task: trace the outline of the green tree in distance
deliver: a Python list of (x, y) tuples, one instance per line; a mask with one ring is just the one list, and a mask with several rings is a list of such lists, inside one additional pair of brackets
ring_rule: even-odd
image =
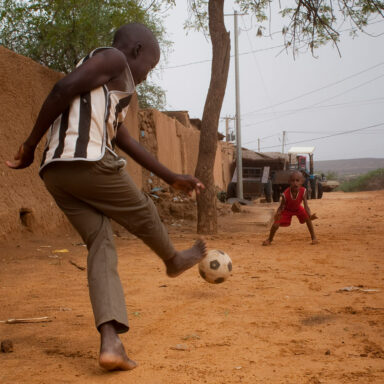
[[(29, 57), (43, 65), (64, 73), (70, 72), (81, 58), (97, 47), (111, 45), (114, 31), (123, 24), (130, 22), (138, 22), (146, 24), (155, 34), (159, 41), (163, 55), (167, 53), (171, 43), (166, 38), (165, 30), (161, 13), (167, 6), (172, 5), (175, 1), (147, 0), (138, 1), (134, 0), (31, 0), (27, 1), (13, 0), (0, 0), (0, 41), (2, 45), (22, 55)], [(150, 83), (148, 83), (140, 88), (139, 100), (146, 106), (163, 108), (165, 104), (165, 95), (162, 89)]]
[[(279, 13), (284, 25), (282, 29), (286, 48), (291, 49), (294, 55), (304, 51), (311, 51), (313, 55), (316, 49), (330, 41), (337, 47), (340, 36), (338, 28), (348, 22), (353, 27), (352, 33), (363, 32), (371, 19), (378, 16), (384, 17), (384, 1), (378, 0), (291, 0), (287, 1), (275, 0), (234, 0), (240, 11), (255, 16), (260, 25), (256, 35), (262, 35), (267, 29), (266, 25), (270, 21), (273, 7), (279, 8)], [(223, 8), (225, 0), (189, 0), (190, 10), (194, 17), (189, 19), (185, 26), (209, 32), (212, 44), (212, 55), (211, 78), (202, 118), (199, 152), (196, 170), (196, 176), (205, 184), (206, 188), (197, 198), (198, 216), (197, 232), (204, 234), (217, 233), (216, 195), (214, 186), (213, 171), (217, 145), (217, 130), (228, 76), (230, 53), (230, 43), (229, 34), (225, 29)]]

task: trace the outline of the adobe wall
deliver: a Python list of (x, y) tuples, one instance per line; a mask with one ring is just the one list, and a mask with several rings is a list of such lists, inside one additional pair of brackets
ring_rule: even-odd
[[(71, 228), (66, 219), (50, 196), (38, 174), (38, 170), (45, 141), (44, 138), (38, 147), (35, 156), (35, 162), (29, 167), (23, 170), (11, 170), (5, 165), (5, 161), (12, 159), (21, 143), (26, 139), (32, 128), (42, 104), (53, 86), (63, 75), (38, 64), (32, 60), (0, 46), (0, 140), (0, 240), (10, 240), (23, 234), (34, 233), (47, 233), (59, 227)], [(136, 96), (132, 101), (126, 120), (126, 124), (132, 136), (139, 140), (137, 111), (138, 107)], [(133, 160), (128, 159), (129, 171), (137, 185), (141, 188), (142, 178), (141, 168)]]
[[(16, 171), (10, 169), (4, 164), (6, 160), (11, 160), (31, 129), (36, 118), (42, 103), (55, 82), (60, 79), (62, 75), (46, 68), (25, 57), (16, 54), (0, 46), (0, 82), (1, 86), (0, 99), (1, 110), (0, 117), (0, 182), (2, 198), (0, 200), (0, 238), (10, 237), (18, 232), (27, 230), (27, 225), (43, 232), (54, 226), (65, 223), (65, 219), (56, 207), (54, 203), (37, 174), (43, 146), (39, 146), (36, 152), (36, 160), (29, 168)], [(25, 226), (20, 219), (20, 214), (24, 218)]]
[(216, 184), (221, 190), (226, 191), (228, 185), (231, 181), (232, 177), (232, 168), (235, 157), (235, 147), (231, 144), (223, 141), (219, 141), (218, 144), (217, 157), (216, 157), (214, 178)]
[[(138, 114), (139, 110), (138, 101), (136, 94), (132, 98), (124, 123), (128, 130), (130, 134), (136, 141), (140, 141), (139, 123)], [(137, 186), (141, 189), (142, 187), (142, 168), (134, 160), (122, 153), (120, 154), (125, 157), (127, 161), (127, 169), (130, 175)]]
[[(139, 111), (139, 125), (142, 133), (140, 139), (142, 144), (150, 151), (157, 156), (158, 160), (171, 170), (177, 173), (184, 173), (194, 175), (197, 162), (199, 146), (200, 132), (194, 125), (190, 124), (188, 118), (179, 119), (179, 116), (172, 116), (173, 112), (163, 113), (156, 110)], [(232, 145), (224, 142), (219, 141), (217, 148), (214, 169), (214, 180), (217, 188), (225, 191), (231, 178), (230, 171), (230, 166), (233, 161), (233, 156), (234, 150)], [(143, 187), (147, 192), (151, 187), (162, 184), (156, 178), (144, 171), (143, 176)], [(184, 121), (183, 125), (180, 121)], [(146, 182), (150, 179), (150, 183)]]
[[(23, 170), (10, 170), (4, 162), (12, 159), (21, 143), (26, 139), (32, 128), (43, 102), (53, 86), (63, 75), (40, 65), (32, 60), (0, 46), (0, 82), (1, 86), (0, 99), (0, 192), (2, 197), (0, 201), (0, 240), (10, 240), (29, 233), (48, 233), (60, 228), (70, 229), (71, 227), (47, 191), (38, 175), (38, 170), (45, 139), (43, 139), (36, 151), (35, 162), (29, 167)], [(139, 111), (137, 98), (133, 97), (125, 122), (130, 134), (144, 145), (165, 165), (176, 172), (194, 174), (197, 161), (200, 131), (189, 123), (189, 118), (182, 118), (183, 125), (175, 118), (155, 110)], [(219, 142), (216, 157), (215, 170), (215, 184), (224, 191), (229, 181), (228, 173), (232, 159), (226, 143)], [(146, 191), (163, 182), (126, 156), (128, 163), (127, 169), (138, 187)]]

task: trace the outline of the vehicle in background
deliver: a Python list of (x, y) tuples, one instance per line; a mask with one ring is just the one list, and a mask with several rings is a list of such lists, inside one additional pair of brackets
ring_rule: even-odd
[(276, 171), (273, 175), (272, 180), (272, 189), (273, 201), (278, 202), (282, 193), (289, 185), (289, 178), (291, 171), (296, 170), (301, 171), (305, 179), (303, 186), (307, 189), (308, 199), (318, 199), (322, 198), (323, 192), (323, 185), (321, 176), (314, 174), (314, 162), (313, 157), (314, 147), (292, 147), (288, 152), (288, 166), (281, 170)]
[[(267, 202), (272, 202), (273, 193), (272, 188), (272, 184), (273, 174), (277, 171), (283, 169), (288, 163), (288, 156), (278, 152), (269, 152), (263, 153), (251, 151), (243, 148), (242, 153), (243, 183), (243, 198), (249, 200), (253, 200), (264, 196)], [(237, 171), (236, 162), (233, 162), (233, 168), (232, 179), (228, 186), (226, 195), (227, 199), (237, 196)]]
[(340, 182), (336, 180), (328, 180), (323, 173), (321, 176), (321, 182), (323, 190), (323, 192), (331, 192), (335, 190), (340, 186)]

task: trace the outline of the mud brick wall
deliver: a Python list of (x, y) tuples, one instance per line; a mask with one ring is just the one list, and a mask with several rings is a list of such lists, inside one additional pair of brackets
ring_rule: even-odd
[[(5, 160), (12, 159), (19, 146), (31, 131), (42, 104), (55, 83), (64, 75), (53, 71), (29, 59), (0, 46), (0, 104), (1, 108), (0, 119), (0, 186), (2, 198), (0, 200), (0, 240), (10, 240), (26, 233), (49, 233), (60, 228), (71, 229), (69, 223), (46, 190), (43, 182), (37, 174), (45, 141), (43, 138), (36, 152), (35, 162), (28, 169), (14, 171), (5, 166)], [(194, 125), (190, 124), (188, 113), (179, 112), (176, 119), (171, 112), (166, 114), (155, 110), (139, 111), (136, 95), (132, 100), (125, 120), (125, 124), (133, 138), (139, 141), (165, 165), (177, 173), (194, 174), (197, 161), (200, 132)], [(222, 142), (218, 142), (218, 146), (214, 171), (215, 183), (219, 189), (224, 190), (229, 182), (230, 165), (233, 158), (233, 148)], [(127, 169), (137, 186), (145, 191), (164, 183), (124, 154), (128, 162)]]

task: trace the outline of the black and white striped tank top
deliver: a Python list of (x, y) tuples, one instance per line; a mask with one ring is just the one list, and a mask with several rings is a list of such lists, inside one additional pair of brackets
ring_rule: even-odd
[[(131, 98), (135, 90), (135, 85), (128, 64), (125, 70), (125, 91), (110, 90), (104, 85), (76, 97), (69, 106), (54, 122), (50, 128), (41, 164), (40, 171), (48, 164), (57, 161), (72, 161), (76, 160), (93, 161), (100, 160), (104, 155), (106, 148), (113, 153), (117, 128), (123, 123)], [(94, 50), (76, 65), (79, 66), (101, 49), (116, 49), (111, 47), (102, 47)]]

